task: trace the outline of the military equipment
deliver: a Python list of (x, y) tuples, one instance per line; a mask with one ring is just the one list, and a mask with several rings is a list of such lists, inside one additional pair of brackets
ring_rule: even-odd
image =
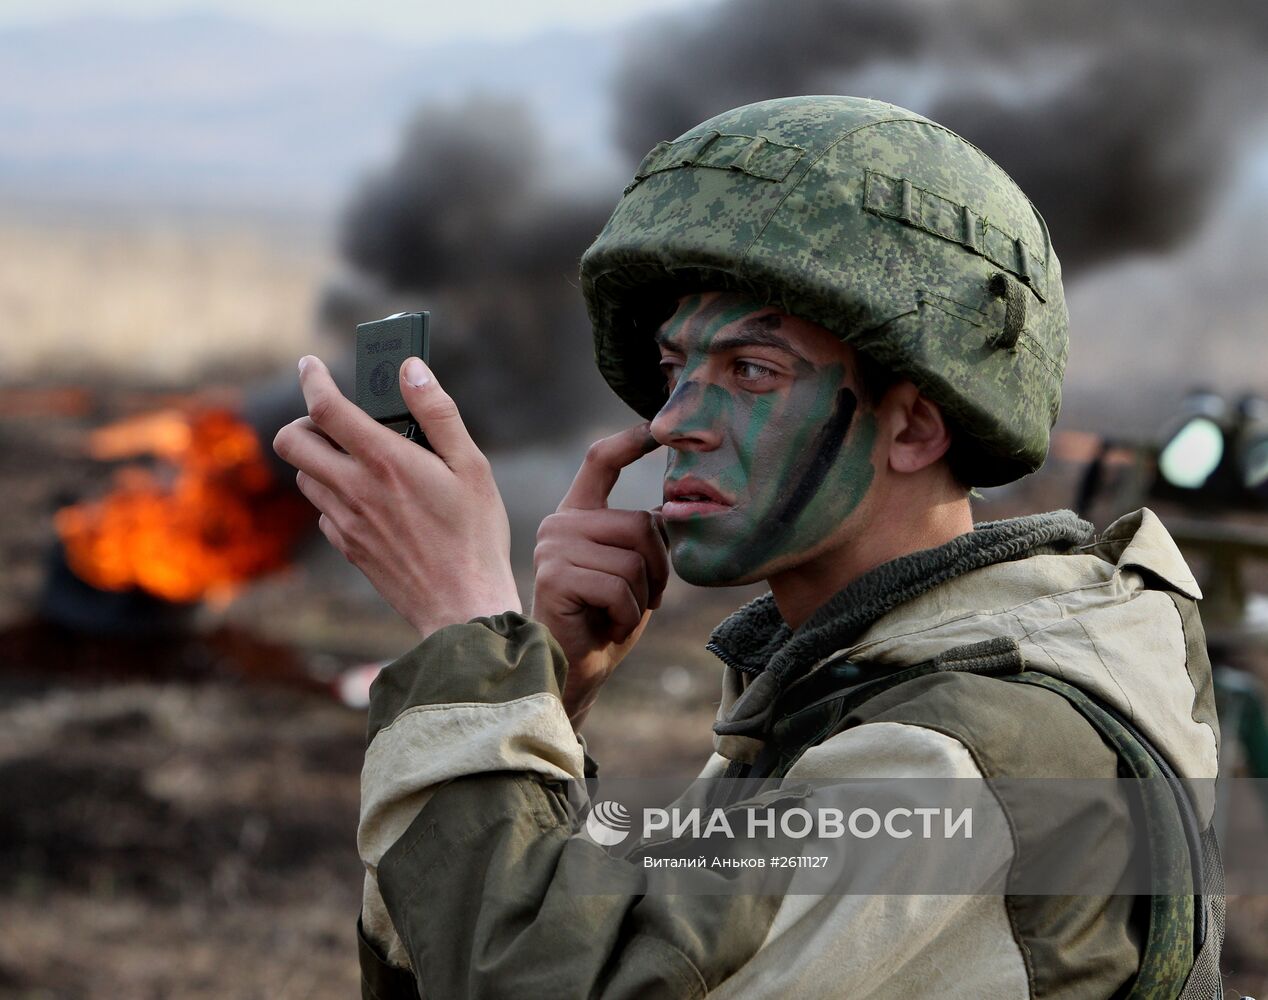
[[(1227, 515), (1268, 513), (1268, 401), (1249, 393), (1232, 405), (1214, 390), (1190, 391), (1154, 441), (1104, 441), (1080, 480), (1075, 506), (1084, 517), (1103, 502), (1115, 511), (1161, 502), (1178, 508), (1178, 513), (1167, 518), (1169, 532), (1180, 548), (1201, 557), (1202, 621), (1206, 644), (1216, 665), (1212, 676), (1222, 735), (1219, 747), (1221, 774), (1232, 774), (1240, 763), (1257, 779), (1268, 779), (1268, 697), (1255, 675), (1232, 665), (1248, 651), (1258, 654), (1268, 648), (1268, 604), (1253, 586), (1247, 564), (1268, 561), (1268, 530), (1261, 525), (1228, 520)], [(1116, 455), (1120, 468), (1118, 477), (1108, 475)], [(1262, 802), (1268, 810), (1267, 787)]]
[(1212, 392), (1200, 391), (1190, 394), (1184, 401), (1174, 425), (1163, 437), (1163, 443), (1158, 453), (1158, 484), (1181, 492), (1186, 500), (1200, 495), (1189, 491), (1201, 491), (1226, 458), (1225, 428), (1228, 423), (1227, 407), (1222, 397)]
[(941, 407), (957, 432), (957, 473), (975, 485), (994, 485), (1018, 478), (1042, 465), (1057, 412), (1069, 338), (1060, 267), (1042, 218), (1010, 176), (971, 143), (926, 118), (890, 104), (848, 97), (816, 96), (766, 101), (722, 113), (674, 140), (658, 144), (643, 160), (608, 223), (582, 259), (581, 276), (601, 372), (619, 396), (646, 418), (655, 414), (666, 399), (653, 334), (685, 291), (740, 290), (793, 315), (822, 325), (884, 366), (910, 378)]
[(1186, 512), (1204, 516), (1235, 512), (1262, 513), (1268, 510), (1268, 401), (1254, 394), (1246, 394), (1233, 406), (1212, 390), (1202, 389), (1188, 394), (1156, 440), (1128, 442), (1103, 440), (1099, 453), (1085, 471), (1075, 507), (1086, 513), (1106, 487), (1106, 467), (1114, 454), (1130, 456), (1137, 467), (1129, 489), (1118, 489), (1113, 502), (1117, 511), (1141, 504), (1161, 501), (1180, 504)]
[(407, 438), (427, 447), (426, 439), (405, 403), (400, 391), (398, 374), (401, 366), (408, 357), (419, 357), (426, 363), (429, 359), (429, 312), (401, 312), (377, 321), (359, 324), (356, 329), (356, 404), (379, 422), (401, 433)]

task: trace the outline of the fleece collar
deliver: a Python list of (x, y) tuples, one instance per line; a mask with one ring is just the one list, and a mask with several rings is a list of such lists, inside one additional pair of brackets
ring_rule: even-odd
[(908, 554), (871, 570), (841, 590), (795, 631), (782, 621), (772, 595), (767, 593), (736, 611), (716, 628), (707, 647), (731, 668), (754, 677), (726, 720), (714, 727), (716, 732), (762, 728), (780, 690), (826, 657), (854, 642), (869, 626), (896, 607), (956, 577), (987, 566), (1034, 555), (1064, 553), (1092, 541), (1094, 528), (1069, 510), (1058, 511), (981, 524), (941, 546)]

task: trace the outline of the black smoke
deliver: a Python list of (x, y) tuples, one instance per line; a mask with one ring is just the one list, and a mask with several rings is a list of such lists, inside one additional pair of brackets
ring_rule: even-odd
[[(1169, 250), (1191, 236), (1209, 214), (1247, 141), (1263, 137), (1268, 105), (1268, 4), (1260, 0), (1065, 0), (1061, 4), (996, 0), (727, 0), (698, 11), (657, 18), (629, 43), (612, 85), (614, 138), (632, 170), (647, 150), (721, 111), (750, 101), (806, 93), (841, 93), (882, 98), (931, 116), (977, 143), (1015, 177), (1046, 217), (1068, 278), (1130, 253)], [(339, 246), (365, 287), (329, 292), (326, 319), (351, 335), (351, 323), (378, 315), (376, 301), (433, 310), (434, 362), (482, 445), (517, 445), (574, 431), (613, 403), (593, 368), (590, 332), (576, 281), (578, 261), (620, 195), (616, 186), (596, 197), (547, 183), (547, 156), (532, 116), (516, 102), (474, 99), (460, 106), (423, 108), (406, 128), (395, 161), (360, 187), (342, 214)]]
[[(573, 432), (608, 401), (594, 366), (591, 337), (576, 279), (580, 255), (601, 228), (610, 203), (551, 191), (545, 177), (545, 156), (529, 113), (517, 103), (480, 98), (454, 107), (424, 107), (406, 127), (395, 162), (363, 184), (344, 210), (338, 235), (343, 256), (359, 273), (371, 277), (395, 306), (408, 304), (432, 311), (432, 361), (444, 385), (461, 405), (468, 426), (484, 447), (505, 447)], [(350, 329), (354, 321), (374, 318), (374, 293), (332, 289), (326, 302), (326, 323)]]
[(1258, 0), (1215, 0), (1202, 4), (1172, 0), (1069, 0), (1060, 4), (979, 0), (797, 0), (728, 0), (696, 15), (662, 18), (630, 47), (614, 88), (619, 141), (633, 163), (659, 140), (672, 138), (721, 110), (759, 99), (808, 93), (846, 93), (889, 100), (925, 114), (973, 140), (1015, 177), (1047, 219), (1068, 276), (1129, 252), (1166, 250), (1184, 240), (1206, 216), (1247, 139), (1262, 129), (1268, 104), (1268, 5)]

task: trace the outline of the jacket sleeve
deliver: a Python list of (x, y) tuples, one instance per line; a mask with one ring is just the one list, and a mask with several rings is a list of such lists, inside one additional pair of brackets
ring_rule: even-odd
[[(583, 788), (583, 753), (558, 700), (567, 663), (545, 628), (518, 615), (510, 614), (443, 629), (384, 671), (372, 692), (370, 740), (363, 777), (360, 847), (368, 875), (362, 918), (363, 994), (381, 1000), (404, 994), (408, 982), (423, 997), (691, 998), (715, 995), (765, 995), (776, 981), (805, 987), (804, 947), (826, 950), (824, 974), (836, 977), (829, 991), (840, 995), (843, 979), (876, 986), (884, 982), (884, 939), (910, 932), (914, 912), (924, 931), (912, 937), (913, 954), (981, 897), (948, 896), (932, 906), (890, 906), (882, 935), (876, 932), (877, 907), (847, 896), (784, 897), (790, 873), (756, 883), (761, 891), (745, 891), (734, 871), (700, 871), (691, 893), (657, 892), (645, 868), (609, 854), (578, 830), (578, 789)], [(964, 763), (943, 745), (921, 746), (909, 760), (889, 740), (885, 759), (924, 773), (954, 773)], [(824, 744), (831, 770), (851, 767), (850, 747), (859, 735), (847, 733)], [(997, 927), (978, 942), (958, 934), (952, 950), (972, 956), (1001, 946)], [(842, 962), (842, 948), (856, 934), (878, 943), (869, 962)], [(987, 904), (1003, 912), (998, 895)]]
[(702, 997), (758, 950), (780, 897), (733, 894), (684, 898), (648, 893), (643, 870), (608, 854), (577, 830), (578, 795), (584, 787), (584, 755), (559, 700), (567, 661), (545, 627), (511, 613), (441, 630), (382, 672), (372, 691), (358, 842), (367, 873), (361, 940), (364, 995), (388, 1000), (411, 973), (423, 997)]

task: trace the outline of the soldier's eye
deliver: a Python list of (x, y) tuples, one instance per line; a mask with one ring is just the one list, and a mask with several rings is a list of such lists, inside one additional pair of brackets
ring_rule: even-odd
[(735, 363), (735, 374), (741, 381), (750, 382), (762, 381), (778, 374), (772, 369), (755, 362), (742, 360)]
[(665, 378), (667, 391), (672, 392), (676, 384), (683, 367), (681, 362), (671, 359), (663, 359), (660, 363), (660, 370)]

